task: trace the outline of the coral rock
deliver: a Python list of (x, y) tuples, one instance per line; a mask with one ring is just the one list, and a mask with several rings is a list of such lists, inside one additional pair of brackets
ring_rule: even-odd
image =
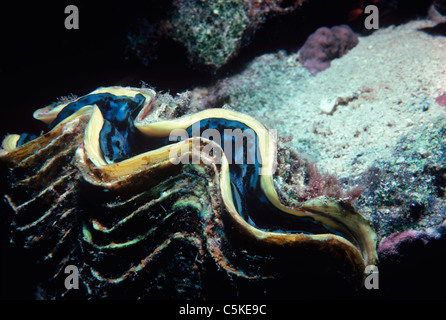
[(330, 28), (324, 27), (319, 28), (312, 34), (308, 38), (300, 50), (299, 54), (299, 58), (305, 68), (309, 70), (314, 75), (330, 67), (331, 60), (341, 57), (347, 53), (351, 49), (356, 46), (359, 42), (358, 38), (349, 26), (345, 25), (341, 25)]
[(443, 94), (437, 97), (436, 100), (436, 101), (439, 105), (444, 106), (446, 107), (446, 93), (443, 93)]
[(128, 46), (143, 63), (147, 64), (149, 60), (157, 57), (157, 46), (163, 38), (171, 39), (183, 46), (187, 53), (187, 57), (190, 63), (199, 68), (212, 71), (218, 70), (236, 56), (241, 48), (249, 44), (256, 30), (267, 21), (275, 17), (294, 13), (302, 4), (304, 0), (283, 1), (279, 0), (246, 1), (236, 0), (208, 1), (194, 0), (175, 0), (169, 9), (164, 10), (171, 13), (166, 17), (160, 17), (158, 21), (152, 22), (143, 18), (138, 24), (138, 30), (127, 35)]
[(389, 259), (391, 258), (396, 259), (400, 256), (412, 251), (414, 247), (426, 245), (429, 243), (446, 237), (446, 219), (442, 224), (422, 230), (409, 230), (398, 233), (394, 233), (383, 239), (380, 244), (378, 251), (380, 258)]
[(444, 260), (442, 256), (446, 243), (446, 220), (439, 225), (422, 230), (409, 230), (398, 233), (394, 233), (382, 240), (378, 250), (380, 262), (380, 270), (385, 270), (380, 277), (380, 282), (384, 284), (382, 295), (392, 297), (412, 297), (435, 298), (444, 298), (444, 287), (445, 283), (443, 275), (444, 271)]

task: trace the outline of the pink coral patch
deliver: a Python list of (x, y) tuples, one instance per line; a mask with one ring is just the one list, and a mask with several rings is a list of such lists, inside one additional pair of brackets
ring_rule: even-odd
[(446, 92), (444, 93), (438, 97), (437, 96), (436, 102), (440, 105), (446, 107)]

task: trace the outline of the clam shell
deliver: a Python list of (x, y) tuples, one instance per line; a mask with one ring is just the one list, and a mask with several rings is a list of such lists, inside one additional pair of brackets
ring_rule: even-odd
[[(314, 199), (297, 208), (284, 207), (272, 188), (274, 205), (290, 214), (319, 215), (353, 232), (349, 239), (333, 234), (288, 233), (256, 229), (240, 216), (233, 204), (227, 162), (217, 163), (203, 149), (210, 144), (220, 149), (214, 142), (200, 137), (194, 137), (114, 163), (104, 162), (97, 141), (101, 115), (96, 106), (86, 106), (59, 123), (52, 130), (21, 146), (15, 147), (16, 137), (7, 138), (0, 159), (7, 187), (5, 197), (13, 213), (11, 239), (35, 252), (39, 260), (48, 265), (49, 271), (40, 288), (40, 297), (57, 299), (70, 297), (101, 298), (159, 298), (304, 297), (312, 291), (321, 295), (321, 290), (337, 290), (362, 286), (365, 265), (376, 263), (375, 235), (368, 222), (352, 209), (327, 199)], [(180, 155), (185, 159), (191, 160), (193, 143), (198, 141), (201, 163), (173, 164), (169, 151), (175, 147), (188, 146), (191, 151)], [(80, 289), (66, 289), (64, 282), (67, 276), (63, 271), (67, 265), (75, 265), (79, 270)], [(159, 117), (161, 113), (146, 110), (153, 107), (154, 94), (150, 93), (150, 98), (137, 119), (144, 121)], [(232, 112), (213, 111), (223, 115), (237, 117), (254, 126), (258, 123)], [(273, 185), (272, 176), (264, 176), (263, 183)], [(125, 93), (132, 90), (144, 93), (141, 89), (118, 89)], [(38, 115), (49, 121), (43, 111)], [(113, 89), (102, 88), (102, 93)]]

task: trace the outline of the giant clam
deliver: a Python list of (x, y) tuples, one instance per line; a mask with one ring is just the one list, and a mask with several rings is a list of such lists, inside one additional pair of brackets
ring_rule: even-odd
[[(186, 115), (180, 106), (147, 88), (109, 87), (98, 89), (83, 97), (37, 110), (33, 117), (49, 124), (49, 130), (40, 136), (9, 135), (4, 139), (0, 159), (6, 185), (5, 200), (13, 212), (11, 239), (30, 248), (50, 270), (40, 286), (40, 296), (44, 298), (68, 298), (74, 295), (89, 298), (163, 298), (296, 297), (307, 277), (320, 284), (333, 277), (340, 277), (331, 284), (359, 287), (363, 278), (365, 266), (376, 264), (376, 235), (368, 221), (347, 204), (323, 197), (315, 198), (292, 207), (284, 205), (278, 195), (273, 178), (275, 143), (264, 126), (249, 116), (226, 109), (210, 109)], [(64, 286), (65, 268), (68, 264), (79, 268), (80, 289), (76, 290)], [(233, 148), (236, 129), (243, 134), (241, 149)], [(171, 132), (178, 132), (173, 140)], [(236, 161), (241, 154), (244, 161)]]

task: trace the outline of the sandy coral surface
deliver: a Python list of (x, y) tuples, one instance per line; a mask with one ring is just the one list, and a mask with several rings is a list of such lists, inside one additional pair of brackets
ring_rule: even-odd
[[(281, 136), (292, 136), (289, 146), (313, 159), (322, 170), (344, 177), (363, 172), (378, 159), (393, 158), (393, 150), (403, 136), (414, 136), (418, 132), (435, 130), (435, 124), (446, 116), (446, 109), (434, 102), (446, 87), (446, 39), (441, 36), (433, 36), (419, 30), (433, 26), (431, 21), (421, 20), (380, 30), (369, 36), (361, 37), (358, 45), (343, 57), (333, 60), (330, 68), (313, 77), (302, 67), (295, 54), (287, 55), (280, 53), (260, 56), (248, 66), (244, 72), (231, 79), (226, 79), (227, 93), (229, 104), (237, 110), (246, 112), (263, 121), (267, 126), (278, 130)], [(430, 146), (420, 142), (420, 152), (427, 152)]]
[[(320, 171), (335, 176), (348, 187), (360, 187), (365, 190), (356, 206), (372, 221), (380, 237), (396, 232), (412, 228), (425, 228), (441, 223), (445, 218), (443, 190), (440, 182), (444, 177), (445, 158), (446, 141), (445, 130), (446, 108), (435, 101), (446, 89), (446, 37), (427, 33), (436, 24), (430, 20), (415, 20), (404, 24), (380, 29), (368, 36), (360, 36), (359, 44), (344, 56), (331, 62), (331, 67), (313, 76), (299, 63), (298, 52), (288, 54), (282, 51), (257, 57), (240, 73), (222, 80), (211, 88), (199, 88), (194, 91), (195, 103), (198, 108), (217, 106), (223, 102), (227, 103), (237, 111), (245, 112), (258, 119), (268, 127), (277, 130), (285, 145), (316, 164)], [(416, 211), (415, 218), (409, 215), (411, 211)]]

